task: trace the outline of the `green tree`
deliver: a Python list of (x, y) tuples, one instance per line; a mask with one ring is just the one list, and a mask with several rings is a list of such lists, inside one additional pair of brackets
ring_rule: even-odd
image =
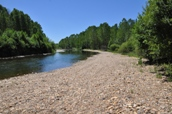
[(99, 41), (99, 49), (103, 48), (101, 49), (107, 49), (110, 38), (110, 27), (107, 23), (103, 23), (102, 25), (101, 23), (97, 30), (97, 33)]
[(90, 37), (90, 47), (93, 49), (99, 49), (98, 46), (99, 38), (98, 40), (97, 31), (97, 27), (96, 26), (92, 26), (91, 28)]
[(23, 13), (23, 12), (16, 9), (14, 9), (10, 14), (7, 9), (1, 5), (0, 6), (0, 53), (1, 51), (0, 56), (2, 57), (9, 56), (24, 55), (28, 54), (47, 53), (51, 53), (55, 51), (56, 47), (55, 48), (55, 43), (49, 40), (43, 32), (42, 29), (41, 25), (37, 22), (32, 21), (28, 15)]
[(116, 40), (119, 45), (120, 45), (126, 41), (127, 41), (130, 36), (129, 35), (129, 31), (130, 33), (129, 28), (130, 30), (128, 22), (124, 17), (122, 20), (122, 22), (120, 22), (119, 27), (117, 34), (117, 40)]
[(98, 40), (97, 31), (97, 27), (95, 26), (91, 26), (87, 28), (85, 32), (85, 39), (87, 43), (87, 48), (96, 49), (98, 49), (98, 42), (97, 44)]
[(15, 54), (15, 52), (17, 48), (17, 42), (12, 38), (13, 34), (14, 31), (9, 29), (7, 29), (2, 35), (0, 38), (0, 44), (1, 44), (0, 48), (1, 46), (0, 51), (1, 51), (0, 56), (14, 56)]
[(0, 36), (6, 29), (7, 27), (8, 29), (9, 23), (9, 15), (7, 9), (1, 5), (0, 6)]
[(144, 56), (148, 58), (151, 61), (156, 61), (164, 59), (162, 60), (172, 61), (172, 32), (171, 34), (172, 26), (172, 0), (148, 0), (147, 6), (146, 7), (141, 15), (139, 15), (137, 23), (136, 23), (134, 32), (135, 36), (138, 40), (140, 44), (140, 48), (144, 54)]
[(110, 39), (108, 45), (109, 48), (112, 44), (117, 44), (117, 39), (118, 25), (116, 23), (115, 25), (111, 27), (110, 32), (111, 30), (110, 35)]

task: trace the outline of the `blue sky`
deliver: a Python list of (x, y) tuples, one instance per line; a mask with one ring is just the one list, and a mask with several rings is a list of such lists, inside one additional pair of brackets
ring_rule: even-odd
[(83, 31), (89, 26), (95, 25), (98, 26), (102, 23), (106, 22), (111, 26), (117, 23), (121, 22), (122, 18), (130, 19), (128, 18), (136, 19), (138, 15), (138, 13), (142, 12), (147, 0), (0, 0), (0, 4), (2, 5), (11, 11), (15, 8), (24, 12), (24, 13), (29, 15), (33, 21), (37, 21), (42, 27), (45, 34), (46, 34), (48, 38), (57, 43), (63, 38), (64, 38), (69, 35), (79, 33)]

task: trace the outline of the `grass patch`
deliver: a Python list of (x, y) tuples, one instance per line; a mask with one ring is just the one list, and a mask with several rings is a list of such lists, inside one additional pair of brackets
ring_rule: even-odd
[(162, 74), (158, 73), (156, 75), (157, 78), (162, 79)]
[(161, 79), (163, 75), (167, 77), (167, 81), (170, 82), (172, 82), (172, 64), (162, 64), (164, 65), (159, 65), (158, 67), (158, 65), (154, 67), (154, 71), (156, 74), (157, 72), (156, 77)]
[(142, 66), (143, 64), (143, 62), (141, 56), (138, 60), (138, 65)]

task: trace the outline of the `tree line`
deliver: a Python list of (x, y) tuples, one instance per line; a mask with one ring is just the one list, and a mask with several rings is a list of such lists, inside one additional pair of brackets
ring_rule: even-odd
[(63, 39), (59, 42), (59, 47), (67, 49), (75, 48), (84, 49), (82, 48), (99, 49), (109, 49), (109, 50), (127, 54), (134, 54), (138, 56), (143, 57), (148, 59), (150, 63), (156, 63), (157, 65), (164, 64), (161, 70), (165, 70), (165, 74), (172, 77), (172, 0), (148, 0), (145, 8), (144, 8), (142, 13), (137, 16), (139, 17), (135, 20), (129, 19), (130, 20), (122, 19), (122, 21), (118, 24), (114, 24), (114, 26), (109, 26), (108, 23), (104, 23), (97, 27), (95, 26), (91, 26), (89, 27), (84, 31), (78, 34), (73, 34)]
[(47, 36), (43, 33), (41, 25), (37, 22), (35, 22), (28, 16), (30, 15), (25, 14), (21, 11), (18, 10), (14, 8), (12, 12), (8, 11), (6, 8), (1, 5), (0, 6), (0, 57), (6, 57), (22, 55), (37, 54), (47, 53), (51, 53), (55, 52), (55, 43), (47, 38)]
[(119, 46), (124, 42), (128, 40), (130, 38), (131, 34), (132, 31), (131, 31), (135, 23), (135, 21), (131, 19), (127, 20), (124, 17), (121, 23), (120, 21), (119, 27), (118, 24), (113, 25), (115, 26), (110, 27), (106, 22), (99, 25), (98, 27), (94, 26), (89, 26), (86, 30), (81, 32), (82, 33), (77, 34), (73, 34), (68, 37), (67, 37), (63, 39), (59, 42), (59, 47), (67, 49), (77, 48), (80, 49), (86, 48), (95, 49), (105, 49), (105, 50), (111, 47), (112, 44), (116, 44)]

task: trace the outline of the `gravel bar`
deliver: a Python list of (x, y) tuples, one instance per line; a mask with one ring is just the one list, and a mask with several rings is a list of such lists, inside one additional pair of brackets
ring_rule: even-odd
[(142, 66), (137, 65), (138, 59), (136, 58), (108, 52), (99, 51), (99, 54), (90, 57), (86, 60), (75, 63), (73, 66), (56, 70), (49, 72), (38, 73), (15, 77), (8, 79), (0, 80), (0, 114), (58, 114), (126, 114), (172, 114), (172, 83), (168, 82), (164, 82), (160, 79), (156, 78), (156, 74), (152, 72), (154, 67), (150, 65)]

